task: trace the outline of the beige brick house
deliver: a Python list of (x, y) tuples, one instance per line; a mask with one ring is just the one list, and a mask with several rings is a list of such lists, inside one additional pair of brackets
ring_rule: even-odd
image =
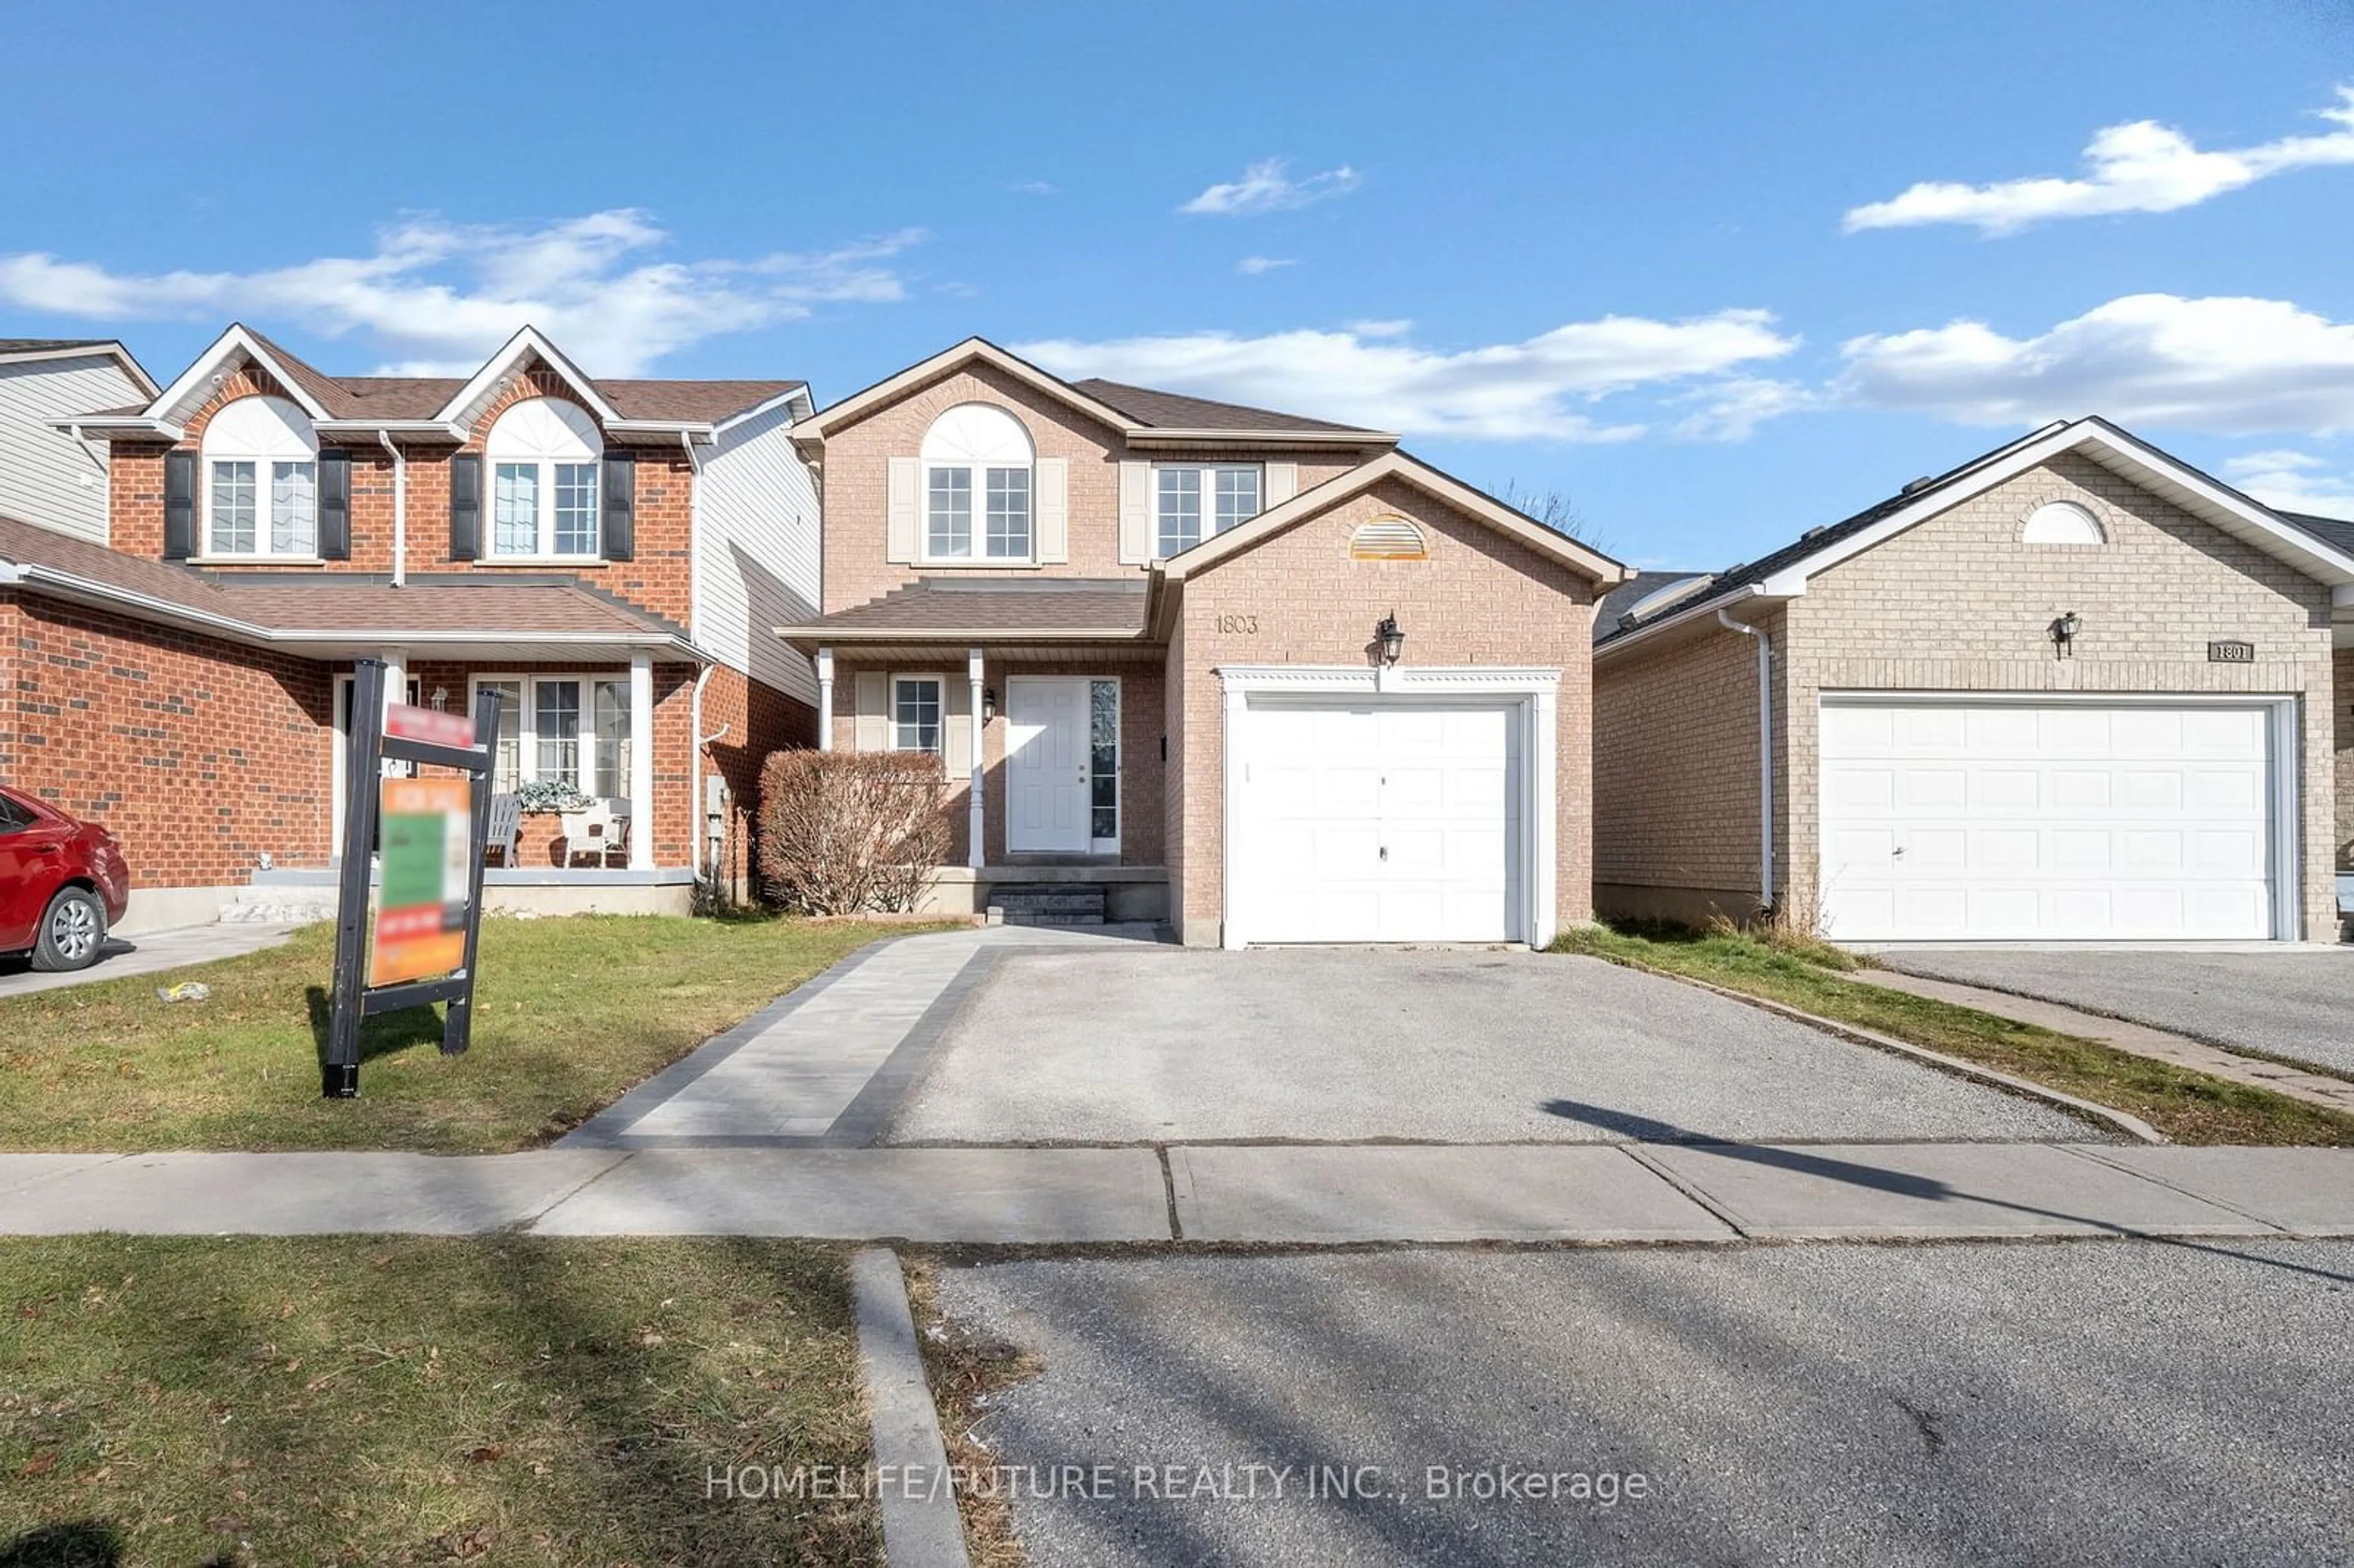
[(822, 746), (938, 751), (950, 786), (960, 832), (938, 896), (961, 910), (1034, 897), (1099, 908), (1113, 918), (1170, 918), (1188, 943), (1452, 938), (1540, 941), (1590, 913), (1592, 819), (1589, 659), (1594, 599), (1625, 576), (1615, 563), (1399, 451), (1392, 434), (1097, 381), (1066, 382), (974, 338), (798, 423), (792, 434), (819, 474), (825, 515), (821, 615), (778, 629), (817, 669)]
[(2354, 803), (2347, 683), (2354, 626), (2354, 526), (2274, 512), (2097, 418), (2040, 429), (1755, 561), (1716, 573), (1649, 574), (1614, 591), (1596, 621), (1596, 903), (1602, 913), (1695, 919), (1784, 905), (1842, 939), (2336, 938), (2335, 875)]

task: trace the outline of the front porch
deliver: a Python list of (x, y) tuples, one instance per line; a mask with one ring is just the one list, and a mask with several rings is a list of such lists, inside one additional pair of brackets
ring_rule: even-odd
[[(684, 916), (694, 912), (697, 878), (692, 867), (656, 868), (522, 866), (514, 868), (486, 867), (483, 875), (483, 908), (488, 914), (546, 916), (585, 914)], [(219, 913), (227, 920), (310, 920), (334, 917), (339, 869), (333, 865), (323, 868), (292, 868), (255, 871), (247, 887), (237, 890)]]

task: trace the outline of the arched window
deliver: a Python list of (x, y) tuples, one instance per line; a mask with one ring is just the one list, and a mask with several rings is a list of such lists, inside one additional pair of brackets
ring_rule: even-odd
[(1033, 556), (1033, 474), (1035, 450), (1024, 426), (1005, 409), (987, 404), (964, 404), (947, 410), (935, 420), (925, 436), (919, 454), (924, 471), (924, 559), (943, 562), (967, 560), (1027, 561)]
[(314, 557), (317, 553), (316, 498), (318, 440), (307, 418), (292, 403), (271, 396), (250, 396), (226, 404), (206, 425), (201, 443), (206, 478), (205, 555), (212, 556), (264, 556)]
[(603, 442), (594, 421), (585, 410), (567, 399), (542, 397), (517, 402), (500, 416), (486, 438), (484, 461), (491, 472), (492, 525), (489, 554), (497, 558), (582, 557), (599, 555), (599, 478)]
[(2099, 546), (2105, 543), (2105, 535), (2099, 522), (2083, 506), (2065, 501), (2045, 503), (2035, 510), (2025, 519), (2020, 536), (2023, 543), (2070, 546)]

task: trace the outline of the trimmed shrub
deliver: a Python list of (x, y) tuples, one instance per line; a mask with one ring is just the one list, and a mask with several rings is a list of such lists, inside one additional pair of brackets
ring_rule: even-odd
[(950, 850), (950, 828), (945, 807), (946, 782), (938, 757), (924, 752), (850, 753), (797, 749), (771, 753), (762, 768), (759, 810), (759, 867), (769, 896), (787, 906), (811, 915), (850, 915), (871, 911), (897, 912), (913, 910)]

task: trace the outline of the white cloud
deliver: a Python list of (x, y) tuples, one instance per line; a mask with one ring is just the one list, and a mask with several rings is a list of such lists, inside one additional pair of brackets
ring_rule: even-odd
[(2102, 128), (2084, 150), (2085, 176), (2027, 178), (1980, 185), (1939, 181), (1915, 184), (1893, 198), (1853, 208), (1844, 218), (1847, 231), (1947, 223), (1973, 225), (1989, 236), (2007, 235), (2045, 220), (2133, 212), (2163, 212), (2190, 207), (2274, 175), (2308, 166), (2354, 164), (2354, 87), (2339, 86), (2338, 105), (2316, 112), (2338, 128), (2323, 134), (2287, 137), (2238, 151), (2201, 152), (2183, 133), (2149, 120)]
[(2318, 433), (2354, 429), (2354, 323), (2333, 322), (2285, 302), (2247, 298), (2140, 294), (2116, 299), (2030, 338), (2008, 337), (1980, 321), (1960, 320), (1942, 327), (1860, 337), (1842, 345), (1846, 365), (1833, 389), (1842, 402), (1929, 412), (1972, 425), (2022, 425), (2097, 412), (2122, 421), (2227, 433), (2287, 430)]
[(2224, 462), (2224, 472), (2233, 485), (2264, 503), (2289, 511), (2316, 514), (2354, 520), (2354, 472), (2333, 472), (2327, 461), (2296, 450), (2269, 450), (2245, 454)]
[(1745, 441), (1766, 421), (1820, 406), (1820, 394), (1795, 381), (1737, 376), (1716, 380), (1667, 400), (1673, 404), (1694, 406), (1695, 411), (1674, 423), (1672, 433), (1682, 440), (1729, 442)]
[(1644, 388), (1692, 390), (1689, 384), (1724, 385), (1741, 366), (1786, 355), (1798, 345), (1762, 310), (1731, 310), (1675, 322), (1616, 316), (1566, 324), (1527, 340), (1444, 354), (1408, 342), (1403, 323), (1362, 323), (1341, 331), (1299, 330), (1255, 336), (1213, 332), (1091, 342), (1052, 340), (1013, 345), (1016, 352), (1066, 376), (1097, 376), (1419, 435), (1470, 440), (1609, 442), (1638, 439), (1651, 428), (1638, 418), (1598, 417), (1587, 410), (1606, 397)]
[(1254, 276), (1263, 275), (1274, 270), (1297, 265), (1296, 258), (1273, 258), (1255, 255), (1243, 258), (1237, 262), (1237, 270), (1244, 274)]
[(1026, 180), (1013, 184), (1009, 188), (1013, 193), (1039, 196), (1050, 196), (1061, 194), (1060, 188), (1050, 182), (1043, 180)]
[(1287, 175), (1288, 159), (1271, 158), (1248, 165), (1238, 181), (1215, 183), (1177, 209), (1186, 214), (1248, 215), (1302, 207), (1352, 191), (1363, 182), (1359, 172), (1345, 164), (1294, 181)]
[(456, 225), (430, 216), (406, 218), (382, 230), (368, 256), (321, 258), (258, 271), (129, 274), (37, 252), (0, 255), (0, 301), (41, 313), (101, 321), (239, 317), (264, 327), (289, 320), (325, 336), (358, 335), (376, 348), (388, 374), (466, 374), (525, 322), (540, 327), (594, 375), (638, 374), (663, 356), (716, 335), (807, 315), (813, 302), (889, 302), (904, 296), (904, 283), (890, 261), (924, 237), (915, 228), (815, 252), (779, 252), (746, 260), (677, 261), (657, 259), (670, 237), (646, 211), (614, 209), (537, 227)]

